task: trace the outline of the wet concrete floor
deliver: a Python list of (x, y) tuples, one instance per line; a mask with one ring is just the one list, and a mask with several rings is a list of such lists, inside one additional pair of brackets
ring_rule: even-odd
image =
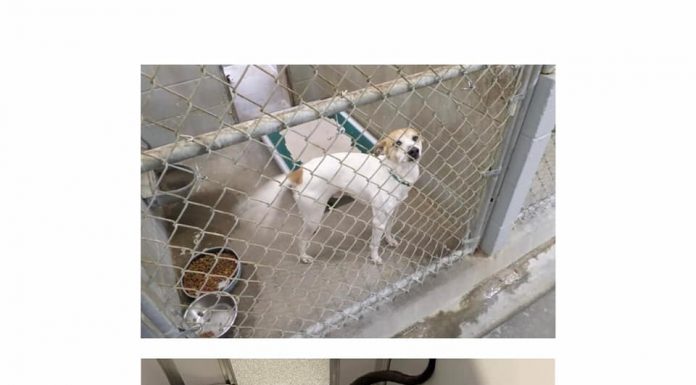
[(540, 298), (526, 308), (522, 310), (487, 334), (484, 338), (555, 338), (555, 289), (545, 294)]

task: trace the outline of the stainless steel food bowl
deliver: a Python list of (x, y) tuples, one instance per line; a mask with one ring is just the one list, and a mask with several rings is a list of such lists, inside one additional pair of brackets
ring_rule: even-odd
[(181, 289), (185, 295), (191, 298), (197, 298), (205, 292), (203, 291), (197, 291), (196, 295), (189, 294), (192, 292), (196, 292), (195, 290), (183, 288), (183, 277), (186, 271), (188, 271), (191, 264), (194, 260), (200, 256), (208, 254), (217, 256), (224, 251), (234, 254), (237, 260), (237, 263), (235, 271), (220, 290), (228, 292), (232, 291), (241, 275), (241, 262), (238, 253), (229, 248), (217, 247), (208, 248), (199, 253), (194, 254), (189, 260), (185, 266), (181, 276)]
[(237, 315), (237, 303), (234, 297), (230, 294), (226, 292), (212, 292), (201, 296), (191, 303), (184, 314), (184, 322), (187, 329), (196, 331), (192, 334), (197, 337), (203, 337), (216, 338), (225, 334), (233, 325)]

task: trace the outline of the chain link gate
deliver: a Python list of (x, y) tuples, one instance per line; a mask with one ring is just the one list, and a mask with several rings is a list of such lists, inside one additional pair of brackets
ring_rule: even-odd
[[(511, 118), (526, 86), (523, 66), (143, 66), (141, 76), (142, 136), (142, 212), (141, 263), (143, 336), (185, 336), (187, 327), (181, 316), (198, 293), (186, 277), (198, 276), (204, 285), (201, 291), (226, 289), (235, 298), (237, 309), (236, 321), (225, 337), (324, 336), (413, 286), (476, 249), (489, 199), (487, 195), (505, 147)], [(421, 176), (396, 214), (394, 233), (401, 243), (395, 248), (380, 247), (383, 265), (369, 263), (368, 243), (370, 236), (371, 213), (368, 206), (338, 195), (330, 204), (308, 250), (316, 257), (312, 264), (300, 264), (294, 244), (302, 221), (291, 195), (274, 180), (308, 159), (337, 151), (369, 151), (376, 140), (395, 128), (416, 127), (424, 140)], [(210, 265), (200, 269), (191, 267), (201, 253), (209, 256)], [(246, 221), (240, 210), (254, 207), (255, 221)], [(230, 258), (233, 272), (214, 269)], [(253, 207), (260, 190), (271, 198)]]

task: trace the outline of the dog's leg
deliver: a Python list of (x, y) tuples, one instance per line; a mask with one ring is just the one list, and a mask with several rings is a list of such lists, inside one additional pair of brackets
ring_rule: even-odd
[(390, 247), (394, 247), (398, 246), (399, 242), (393, 235), (392, 233), (392, 229), (395, 219), (396, 215), (397, 207), (390, 213), (386, 227), (385, 235), (385, 239), (387, 243)]
[(299, 196), (297, 199), (297, 204), (303, 219), (303, 223), (298, 242), (299, 248), (300, 261), (303, 263), (311, 263), (314, 259), (306, 253), (306, 251), (311, 238), (318, 228), (324, 212), (324, 205), (308, 197)]
[(379, 254), (379, 246), (386, 229), (389, 217), (389, 216), (385, 210), (381, 208), (377, 208), (373, 207), (373, 218), (372, 222), (373, 226), (372, 231), (372, 236), (370, 244), (371, 250), (371, 259), (374, 263), (378, 264), (382, 264), (382, 260)]

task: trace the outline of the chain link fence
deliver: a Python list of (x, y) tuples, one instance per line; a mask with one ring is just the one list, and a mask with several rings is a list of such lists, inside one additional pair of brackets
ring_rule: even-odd
[[(188, 322), (182, 317), (193, 300), (206, 291), (227, 290), (236, 301), (236, 317), (225, 337), (323, 336), (400, 294), (474, 250), (479, 239), (491, 181), (505, 147), (506, 135), (523, 83), (522, 66), (374, 66), (311, 65), (145, 66), (141, 70), (142, 225), (141, 238), (142, 323), (144, 336), (187, 336)], [(368, 205), (339, 194), (331, 199), (318, 229), (311, 239), (309, 254), (315, 257), (313, 264), (300, 263), (296, 243), (303, 222), (290, 191), (278, 183), (289, 171), (315, 157), (338, 152), (369, 152), (376, 141), (392, 130), (410, 126), (420, 131), (424, 146), (420, 163), (421, 175), (396, 213), (393, 228), (399, 246), (379, 248), (384, 265), (375, 265), (368, 260), (372, 213)]]
[(555, 157), (556, 153), (555, 140), (556, 130), (554, 129), (549, 140), (532, 182), (531, 186), (519, 215), (516, 220), (517, 225), (526, 222), (530, 219), (555, 208)]

